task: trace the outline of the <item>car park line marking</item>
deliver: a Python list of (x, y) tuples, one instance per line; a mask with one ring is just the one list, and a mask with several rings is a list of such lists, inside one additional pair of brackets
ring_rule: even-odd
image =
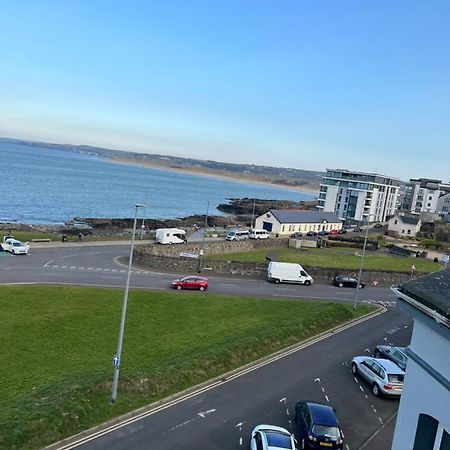
[(69, 266), (61, 266), (61, 268), (65, 269)]
[(350, 450), (350, 446), (349, 448), (348, 444), (345, 444), (346, 448), (346, 450)]
[(378, 417), (379, 420), (382, 425), (384, 423), (382, 419), (380, 418), (382, 417)]
[(78, 267), (79, 270), (83, 270), (86, 268), (82, 267)]
[(363, 445), (358, 448), (358, 450), (364, 450), (375, 437), (383, 430), (385, 426), (387, 426), (390, 421), (397, 416), (397, 411), (395, 411), (382, 425), (382, 426), (375, 431), (365, 442)]
[(244, 422), (240, 422), (234, 426), (236, 427), (234, 428), (239, 428), (239, 432), (240, 431), (242, 430), (242, 426)]
[(360, 385), (359, 386), (360, 390), (363, 392), (364, 392), (364, 388)]
[(321, 382), (320, 378), (317, 378), (313, 381), (318, 382), (320, 383)]
[(239, 444), (241, 447), (243, 442), (243, 441), (242, 437), (240, 437)]
[(76, 269), (78, 268), (74, 266), (70, 266), (70, 269)]
[(388, 332), (386, 333), (391, 335), (395, 333), (401, 329), (399, 327), (395, 327), (393, 328), (392, 329), (387, 331)]
[(46, 267), (54, 262), (54, 260), (51, 260), (49, 261), (42, 266), (45, 267)]
[(355, 376), (354, 378), (355, 382), (359, 383), (359, 381)]
[(247, 374), (313, 345), (348, 329), (354, 326), (358, 325), (385, 313), (387, 309), (383, 307), (379, 310), (372, 314), (362, 317), (343, 326), (326, 332), (312, 339), (294, 346), (272, 356), (250, 365), (237, 371), (228, 376), (222, 377), (215, 380), (192, 391), (187, 390), (179, 396), (164, 403), (164, 399), (141, 409), (125, 415), (122, 419), (118, 418), (115, 422), (87, 430), (72, 437), (71, 441), (65, 443), (61, 442), (60, 446), (55, 445), (55, 449), (62, 450), (67, 450), (72, 449), (115, 431), (133, 423), (160, 412), (215, 388)]
[(323, 387), (321, 388), (323, 393), (325, 393), (325, 389)]
[(377, 411), (373, 405), (371, 405), (372, 408), (375, 413), (377, 413)]
[(369, 353), (371, 353), (370, 350), (371, 349), (366, 348), (365, 351)]
[(287, 400), (285, 397), (279, 400), (280, 404), (281, 402), (286, 403), (287, 401)]
[(326, 398), (327, 402), (330, 402), (329, 398), (326, 394), (325, 396), (325, 400)]

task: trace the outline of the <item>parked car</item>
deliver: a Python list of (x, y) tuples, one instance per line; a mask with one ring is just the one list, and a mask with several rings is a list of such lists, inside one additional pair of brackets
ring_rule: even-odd
[(301, 401), (296, 404), (295, 411), (295, 422), (299, 431), (300, 449), (321, 449), (325, 448), (336, 449), (343, 449), (343, 434), (339, 426), (335, 411), (331, 406), (319, 403), (307, 401)]
[(318, 232), (318, 235), (321, 236), (329, 235), (330, 234), (329, 231), (326, 230), (322, 230)]
[(333, 236), (334, 236), (339, 234), (339, 230), (335, 229), (333, 229), (328, 233)]
[[(332, 280), (333, 284), (334, 285), (340, 287), (340, 288), (345, 287), (351, 287), (356, 288), (358, 284), (358, 280), (349, 276), (339, 275), (335, 275)], [(365, 287), (365, 283), (364, 282), (360, 282), (359, 287), (360, 289)]]
[(402, 392), (405, 372), (396, 364), (390, 360), (386, 359), (379, 359), (372, 357), (358, 356), (353, 358), (351, 366), (351, 370), (354, 375), (359, 374), (362, 378), (366, 380), (371, 387), (372, 391), (375, 396), (380, 396), (381, 394), (389, 396), (400, 396)]
[(342, 228), (339, 230), (339, 234), (346, 234), (347, 232), (347, 230)]
[(378, 345), (374, 351), (374, 357), (377, 358), (389, 359), (398, 365), (402, 370), (406, 370), (407, 361), (408, 359), (403, 347), (398, 347), (382, 345)]
[(301, 238), (303, 237), (303, 233), (299, 232), (295, 232), (290, 235), (290, 238), (297, 239)]
[(377, 224), (374, 224), (373, 228), (379, 228), (383, 227), (383, 224), (379, 223), (375, 223)]
[(186, 289), (197, 289), (201, 291), (205, 291), (208, 287), (208, 279), (204, 277), (196, 276), (187, 276), (182, 278), (176, 279), (172, 281), (171, 286), (174, 289), (179, 289), (177, 290)]
[(317, 236), (318, 233), (315, 231), (309, 231), (305, 234), (310, 237)]
[(258, 425), (252, 431), (251, 435), (250, 450), (275, 450), (279, 449), (288, 450), (296, 450), (296, 440), (290, 432), (281, 427), (270, 425)]
[(357, 227), (353, 229), (353, 232), (362, 232), (363, 231), (362, 228)]

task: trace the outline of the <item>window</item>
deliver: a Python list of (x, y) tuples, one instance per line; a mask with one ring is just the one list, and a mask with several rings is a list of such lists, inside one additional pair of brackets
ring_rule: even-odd
[(416, 432), (414, 443), (413, 450), (433, 450), (437, 432), (438, 425), (438, 421), (434, 418), (426, 414), (419, 414), (419, 417)]
[(439, 448), (439, 450), (450, 450), (450, 434), (445, 430), (444, 429), (442, 436), (441, 444)]
[(396, 218), (394, 224), (397, 225), (398, 224), (398, 220)]
[(409, 235), (411, 234), (411, 230), (409, 228), (407, 231), (408, 236)]

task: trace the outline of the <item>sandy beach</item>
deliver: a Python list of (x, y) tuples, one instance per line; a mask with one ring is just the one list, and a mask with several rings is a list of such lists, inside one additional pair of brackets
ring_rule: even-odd
[(307, 184), (299, 186), (293, 186), (286, 184), (276, 183), (253, 176), (245, 174), (239, 174), (222, 171), (211, 170), (192, 168), (180, 168), (167, 165), (124, 158), (111, 158), (112, 161), (122, 164), (126, 164), (163, 170), (213, 178), (226, 180), (243, 181), (246, 183), (263, 185), (281, 188), (288, 190), (299, 191), (306, 193), (319, 195), (319, 185)]

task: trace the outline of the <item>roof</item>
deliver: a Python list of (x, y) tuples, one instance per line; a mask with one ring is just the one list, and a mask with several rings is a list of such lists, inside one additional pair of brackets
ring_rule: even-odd
[(304, 210), (292, 209), (290, 210), (270, 210), (269, 213), (272, 213), (275, 218), (281, 223), (291, 223), (289, 224), (298, 223), (341, 223), (341, 221), (335, 213), (331, 212), (314, 211)]
[(305, 402), (308, 404), (314, 423), (324, 425), (334, 426), (338, 426), (337, 419), (334, 410), (330, 406), (318, 403), (310, 402)]
[(392, 361), (387, 359), (377, 358), (372, 358), (372, 359), (385, 369), (385, 370), (391, 374), (404, 374), (404, 372), (397, 364)]
[(421, 218), (409, 216), (403, 215), (399, 215), (394, 217), (398, 218), (397, 217), (405, 224), (413, 225), (417, 225), (419, 223), (420, 219)]
[(446, 269), (437, 272), (404, 282), (400, 287), (400, 292), (433, 311), (439, 314), (448, 320), (450, 320), (450, 269)]

